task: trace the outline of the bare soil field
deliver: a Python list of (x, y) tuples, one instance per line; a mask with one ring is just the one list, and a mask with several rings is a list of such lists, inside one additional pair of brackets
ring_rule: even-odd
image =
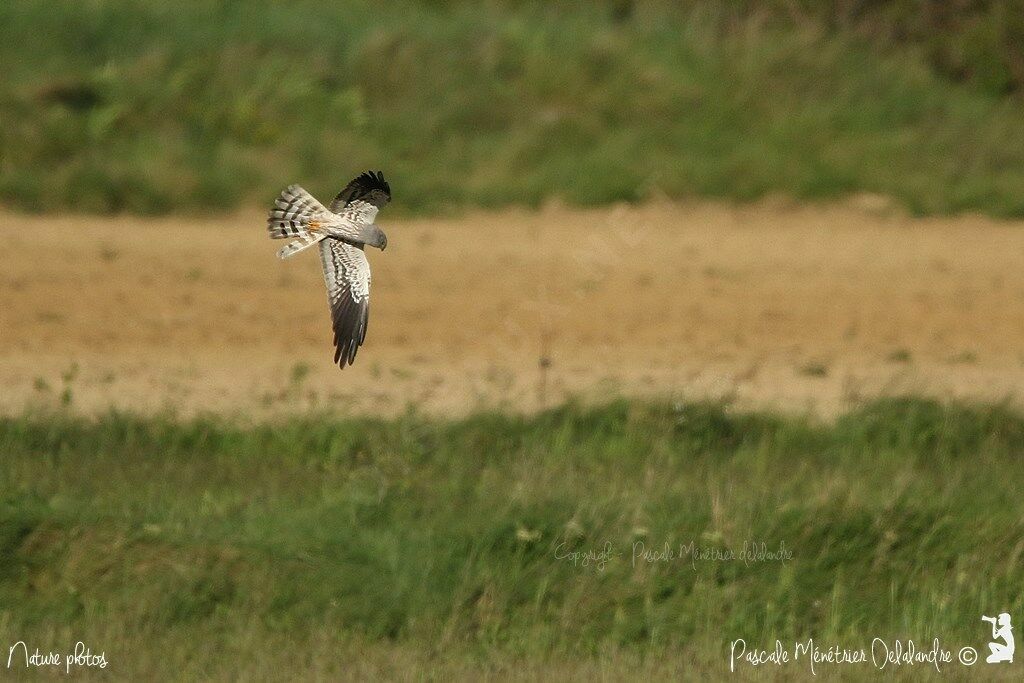
[(865, 197), (840, 206), (794, 206), (780, 201), (737, 207), (705, 203), (482, 213), (442, 219), (380, 219), (390, 239), (387, 251), (369, 253), (374, 275), (369, 332), (353, 368), (333, 367), (329, 315), (316, 252), (279, 262), (258, 210), (224, 218), (44, 217), (0, 213), (0, 413), (63, 404), (86, 414), (115, 409), (263, 416), (309, 410), (389, 414), (415, 407), (442, 415), (484, 408), (531, 410), (575, 396), (591, 401), (622, 395), (734, 401), (736, 405), (833, 415), (864, 398), (905, 393), (1018, 402), (1024, 387), (1024, 225), (973, 217), (912, 219), (890, 209), (881, 199)]

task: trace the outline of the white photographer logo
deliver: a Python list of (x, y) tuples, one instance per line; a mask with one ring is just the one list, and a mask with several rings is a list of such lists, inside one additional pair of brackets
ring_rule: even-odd
[(986, 663), (1012, 663), (1015, 650), (1015, 641), (1012, 633), (1011, 618), (1009, 614), (1004, 612), (995, 617), (982, 616), (982, 620), (990, 623), (992, 627), (992, 641), (1002, 640), (1003, 642), (991, 642), (988, 646), (991, 653), (986, 659)]

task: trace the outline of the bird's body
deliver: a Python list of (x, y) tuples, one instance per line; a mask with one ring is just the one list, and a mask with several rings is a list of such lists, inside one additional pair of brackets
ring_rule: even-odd
[(295, 238), (277, 253), (281, 259), (287, 258), (315, 245), (319, 247), (334, 330), (335, 361), (341, 367), (353, 362), (358, 348), (365, 339), (368, 317), (371, 274), (368, 261), (363, 250), (365, 244), (383, 249), (387, 246), (387, 237), (374, 221), (379, 210), (391, 200), (390, 188), (380, 172), (366, 172), (349, 183), (326, 208), (298, 185), (289, 186), (278, 198), (268, 218), (268, 231), (272, 239)]

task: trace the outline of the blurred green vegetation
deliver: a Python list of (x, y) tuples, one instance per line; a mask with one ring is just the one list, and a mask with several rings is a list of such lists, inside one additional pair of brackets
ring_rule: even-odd
[(977, 210), (1004, 216), (1024, 216), (1024, 3), (1015, 2), (745, 0), (732, 3), (607, 0), (603, 2), (351, 2), (194, 0), (183, 6), (159, 0), (21, 0), (0, 4), (0, 202), (21, 210), (150, 213), (225, 209), (247, 202), (268, 202), (286, 183), (299, 182), (325, 197), (363, 168), (383, 168), (394, 183), (397, 211), (443, 211), (462, 206), (535, 205), (552, 196), (583, 205), (660, 196), (704, 196), (744, 200), (775, 192), (810, 200), (863, 191), (893, 196), (915, 213)]
[[(111, 415), (92, 421), (55, 413), (0, 420), (0, 642), (23, 640), (44, 650), (81, 640), (106, 651), (115, 678), (224, 678), (279, 677), (314, 678), (377, 653), (414, 653), (425, 671), (456, 659), (485, 671), (502, 661), (575, 662), (606, 658), (683, 663), (689, 671), (725, 671), (727, 642), (740, 636), (752, 644), (813, 637), (820, 642), (867, 648), (873, 636), (981, 646), (986, 635), (978, 615), (1024, 610), (1024, 567), (1019, 560), (1024, 529), (1019, 483), (1024, 475), (1024, 417), (1001, 407), (942, 406), (931, 401), (900, 399), (870, 404), (827, 426), (764, 414), (736, 414), (719, 405), (618, 402), (594, 409), (571, 405), (527, 418), (485, 413), (449, 423), (412, 414), (390, 420), (314, 418), (273, 425)], [(740, 551), (746, 541), (792, 550), (791, 561), (633, 561), (634, 543)], [(570, 552), (602, 551), (608, 543), (613, 552), (605, 565), (574, 563)]]

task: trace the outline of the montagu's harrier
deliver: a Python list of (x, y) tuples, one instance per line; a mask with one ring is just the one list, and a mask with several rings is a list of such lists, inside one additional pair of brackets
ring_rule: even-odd
[(363, 249), (365, 244), (385, 250), (388, 237), (373, 223), (377, 214), (391, 199), (390, 187), (380, 172), (367, 171), (351, 181), (334, 199), (327, 208), (300, 186), (291, 185), (277, 198), (268, 218), (268, 231), (272, 239), (295, 238), (278, 252), (280, 259), (288, 258), (314, 245), (319, 245), (334, 330), (335, 362), (342, 368), (353, 362), (358, 348), (364, 341), (367, 329), (371, 275), (369, 264)]

